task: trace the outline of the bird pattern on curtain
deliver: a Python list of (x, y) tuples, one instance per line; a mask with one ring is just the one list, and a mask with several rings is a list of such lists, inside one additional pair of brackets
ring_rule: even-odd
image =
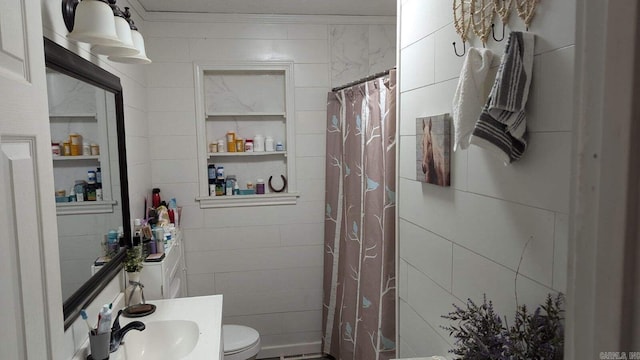
[(339, 359), (356, 359), (377, 360), (394, 358), (396, 353), (395, 334), (395, 304), (396, 276), (395, 272), (396, 130), (395, 69), (388, 76), (328, 94), (327, 125), (326, 189), (323, 318), (323, 352)]

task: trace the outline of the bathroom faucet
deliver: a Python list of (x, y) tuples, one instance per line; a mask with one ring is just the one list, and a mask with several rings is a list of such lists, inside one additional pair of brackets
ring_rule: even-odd
[(122, 313), (120, 309), (114, 321), (111, 331), (110, 348), (110, 352), (113, 352), (117, 351), (120, 345), (123, 344), (123, 339), (126, 334), (131, 330), (135, 330), (142, 331), (146, 329), (145, 324), (140, 321), (134, 321), (127, 324), (122, 328), (119, 323), (119, 318)]

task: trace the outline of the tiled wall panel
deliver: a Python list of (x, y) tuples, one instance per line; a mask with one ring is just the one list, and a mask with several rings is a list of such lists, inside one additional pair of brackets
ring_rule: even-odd
[[(546, 294), (566, 290), (566, 280), (570, 169), (571, 165), (572, 109), (575, 15), (575, 0), (541, 3), (530, 29), (536, 36), (533, 80), (527, 108), (530, 145), (522, 160), (507, 166), (486, 151), (472, 145), (468, 150), (460, 150), (452, 155), (452, 187), (444, 188), (416, 182), (416, 117), (452, 112), (452, 102), (463, 60), (454, 55), (451, 43), (461, 41), (454, 31), (451, 3), (434, 0), (404, 0), (399, 17), (400, 39), (400, 103), (399, 225), (400, 272), (398, 284), (400, 301), (399, 333), (400, 357), (447, 355), (453, 341), (441, 327), (447, 323), (440, 317), (453, 309), (452, 303), (463, 304), (469, 297), (479, 303), (485, 293), (497, 310), (511, 318), (515, 309), (515, 292), (520, 304), (535, 306), (544, 301)], [(486, 44), (496, 55), (492, 71), (496, 71), (506, 42)], [(513, 14), (507, 29), (524, 30), (522, 22)], [(481, 46), (476, 39), (472, 45)], [(520, 272), (516, 282), (518, 265)]]

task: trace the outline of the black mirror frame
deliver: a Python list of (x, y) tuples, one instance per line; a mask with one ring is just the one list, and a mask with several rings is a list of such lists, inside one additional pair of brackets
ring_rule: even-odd
[[(45, 63), (47, 67), (54, 70), (98, 87), (115, 94), (118, 153), (121, 193), (121, 200), (124, 234), (125, 239), (131, 239), (130, 210), (128, 191), (128, 179), (126, 155), (126, 144), (124, 120), (124, 112), (122, 86), (118, 77), (50, 40), (45, 37), (44, 42)], [(68, 298), (63, 302), (64, 326), (65, 331), (78, 317), (81, 310), (94, 300), (97, 296), (106, 286), (122, 269), (122, 263), (125, 257), (125, 251), (121, 250), (111, 261), (104, 266)]]

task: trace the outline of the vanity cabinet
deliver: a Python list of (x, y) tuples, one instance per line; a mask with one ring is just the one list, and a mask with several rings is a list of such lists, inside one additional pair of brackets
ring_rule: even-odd
[[(221, 64), (195, 64), (197, 94), (196, 101), (198, 116), (197, 120), (199, 179), (199, 195), (198, 200), (201, 208), (272, 205), (295, 204), (299, 195), (296, 190), (295, 171), (295, 149), (293, 77), (293, 64), (289, 62), (268, 62)], [(247, 183), (252, 183), (255, 189), (258, 178), (265, 181), (265, 194), (222, 196), (211, 196), (209, 186), (207, 169), (210, 164), (224, 167), (224, 176), (234, 175), (241, 190), (247, 189)], [(234, 132), (236, 137), (245, 140), (253, 140), (256, 135), (272, 138), (274, 151), (232, 152), (228, 149), (226, 136), (228, 132)], [(273, 177), (273, 188), (280, 189), (283, 184), (282, 175), (287, 179), (287, 186), (282, 193), (271, 192), (268, 186), (269, 177)], [(218, 144), (221, 140), (224, 147), (216, 152), (211, 151), (211, 144)], [(275, 151), (276, 143), (282, 143), (283, 149)]]
[(80, 134), (84, 143), (97, 145), (99, 155), (58, 156), (53, 154), (54, 185), (56, 190), (64, 190), (67, 198), (71, 192), (76, 180), (87, 180), (87, 172), (91, 170), (95, 171), (100, 167), (102, 176), (102, 201), (64, 202), (56, 202), (58, 215), (112, 213), (117, 202), (117, 196), (113, 196), (113, 187), (119, 187), (117, 174), (111, 174), (111, 158), (115, 163), (113, 167), (117, 168), (117, 151), (116, 140), (112, 139), (114, 146), (109, 146), (109, 134), (116, 134), (115, 127), (115, 121), (109, 121), (110, 117), (115, 119), (115, 107), (113, 94), (76, 79), (54, 71), (47, 71), (47, 77), (49, 116), (49, 120), (52, 143), (59, 143), (61, 154), (64, 141), (68, 139), (70, 134), (75, 133)]
[(166, 251), (164, 259), (159, 262), (144, 262), (142, 271), (140, 273), (140, 281), (144, 286), (144, 293), (146, 301), (153, 300), (177, 298), (186, 296), (186, 276), (184, 262), (184, 256), (182, 242), (182, 232), (178, 230), (178, 234)]

